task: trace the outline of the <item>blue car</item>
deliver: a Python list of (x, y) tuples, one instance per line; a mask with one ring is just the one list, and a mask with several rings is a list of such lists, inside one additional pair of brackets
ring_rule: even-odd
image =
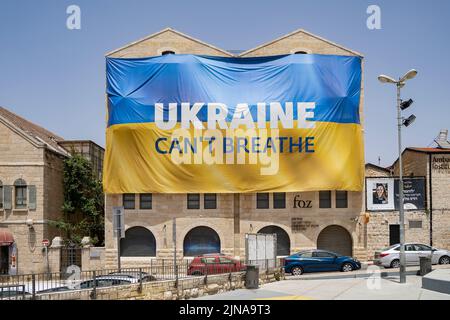
[(302, 251), (285, 258), (284, 265), (284, 269), (286, 273), (290, 273), (293, 275), (300, 275), (306, 272), (329, 271), (340, 271), (347, 272), (359, 269), (361, 268), (361, 263), (357, 260), (348, 256), (343, 256), (329, 251), (321, 250), (308, 250), (306, 251)]

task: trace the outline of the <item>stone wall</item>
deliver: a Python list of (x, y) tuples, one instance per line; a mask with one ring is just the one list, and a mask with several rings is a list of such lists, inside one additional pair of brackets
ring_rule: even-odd
[[(26, 208), (20, 209), (14, 207), (14, 188), (13, 192), (13, 210), (0, 209), (0, 228), (8, 228), (13, 235), (17, 249), (17, 272), (22, 274), (46, 272), (47, 264), (42, 243), (42, 239), (51, 239), (57, 234), (56, 230), (49, 228), (48, 220), (61, 216), (62, 199), (63, 195), (62, 188), (62, 166), (63, 160), (62, 156), (32, 142), (15, 128), (0, 122), (0, 180), (3, 185), (13, 185), (18, 178), (23, 179), (28, 184), (36, 187), (36, 209)], [(32, 222), (32, 227), (27, 225), (27, 220)], [(27, 194), (27, 202), (29, 205), (29, 194)]]
[[(180, 279), (177, 287), (175, 280), (148, 282), (142, 284), (142, 291), (139, 284), (136, 284), (96, 289), (94, 296), (93, 290), (82, 290), (71, 292), (63, 292), (39, 295), (37, 299), (48, 300), (88, 300), (92, 299), (103, 300), (172, 300), (187, 299), (216, 294), (245, 287), (245, 272), (237, 272), (237, 273), (217, 275), (213, 275), (206, 277), (199, 277), (184, 279)], [(260, 273), (259, 285), (284, 279), (284, 275), (279, 269)]]

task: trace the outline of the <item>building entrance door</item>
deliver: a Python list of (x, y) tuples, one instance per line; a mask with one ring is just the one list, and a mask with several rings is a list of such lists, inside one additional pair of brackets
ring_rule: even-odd
[(9, 270), (9, 246), (0, 246), (0, 274), (8, 274)]
[(392, 245), (400, 243), (400, 225), (396, 224), (392, 224), (390, 225), (389, 226), (389, 245)]

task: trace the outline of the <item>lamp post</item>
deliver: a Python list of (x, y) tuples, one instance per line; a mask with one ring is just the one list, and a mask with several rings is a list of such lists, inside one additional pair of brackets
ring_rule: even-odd
[(405, 270), (406, 266), (405, 255), (405, 225), (404, 221), (403, 186), (403, 179), (402, 156), (401, 158), (402, 148), (401, 133), (402, 125), (408, 126), (415, 120), (415, 116), (412, 115), (406, 119), (402, 118), (401, 111), (409, 107), (413, 102), (411, 99), (403, 102), (401, 99), (401, 90), (405, 85), (406, 81), (414, 78), (417, 74), (417, 70), (413, 69), (409, 71), (402, 77), (397, 80), (391, 77), (384, 75), (379, 75), (378, 80), (382, 83), (386, 83), (395, 84), (397, 89), (397, 109), (398, 143), (399, 165), (399, 209), (400, 231), (400, 283), (406, 283), (406, 277)]

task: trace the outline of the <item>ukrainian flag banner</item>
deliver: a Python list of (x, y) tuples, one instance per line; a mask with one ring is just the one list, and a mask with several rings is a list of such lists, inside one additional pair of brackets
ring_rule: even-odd
[(103, 181), (105, 193), (198, 193), (287, 192), (327, 190), (361, 191), (363, 187), (364, 167), (363, 140), (360, 119), (361, 58), (352, 56), (312, 55), (289, 55), (253, 58), (233, 58), (170, 54), (163, 56), (133, 59), (107, 58), (107, 91), (108, 113)]

